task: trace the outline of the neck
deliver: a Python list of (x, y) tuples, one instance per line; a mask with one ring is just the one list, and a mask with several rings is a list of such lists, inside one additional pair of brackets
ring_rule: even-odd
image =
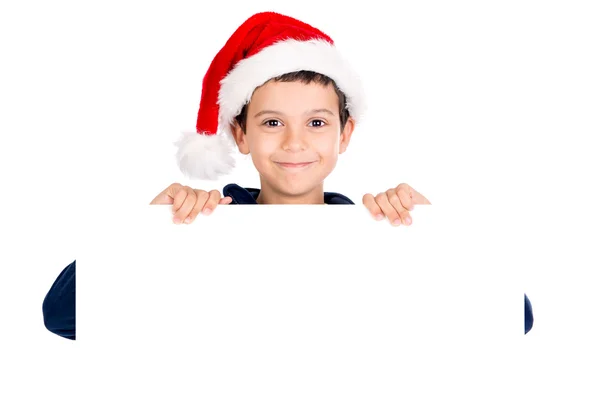
[(291, 195), (277, 190), (271, 187), (265, 182), (261, 182), (261, 189), (257, 199), (257, 203), (266, 205), (271, 204), (325, 204), (324, 198), (323, 183), (308, 192), (295, 195)]

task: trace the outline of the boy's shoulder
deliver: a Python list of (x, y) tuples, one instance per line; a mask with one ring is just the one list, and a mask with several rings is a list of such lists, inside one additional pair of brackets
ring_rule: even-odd
[[(260, 189), (254, 188), (244, 188), (234, 183), (226, 185), (223, 189), (223, 196), (226, 197), (228, 196), (232, 198), (232, 202), (229, 204), (258, 204), (256, 201), (260, 192)], [(325, 192), (325, 203), (335, 205), (339, 204), (354, 205), (351, 199), (342, 194), (334, 192)]]

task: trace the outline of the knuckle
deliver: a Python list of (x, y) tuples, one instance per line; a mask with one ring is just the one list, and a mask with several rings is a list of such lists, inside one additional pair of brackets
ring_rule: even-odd
[(376, 200), (379, 201), (380, 201), (387, 198), (387, 197), (386, 193), (382, 193), (384, 192), (377, 194), (375, 197)]
[(404, 208), (402, 203), (400, 199), (397, 195), (394, 194), (393, 196), (390, 196), (390, 203), (396, 207), (403, 208)]
[(404, 189), (399, 189), (395, 191), (395, 193), (396, 195), (401, 197), (404, 198), (408, 197), (408, 190)]
[(221, 201), (222, 197), (221, 197), (220, 193), (216, 192), (215, 193), (211, 193), (209, 196), (210, 198), (210, 202), (213, 204), (217, 204)]
[(188, 193), (184, 190), (180, 189), (175, 193), (174, 200), (174, 204), (181, 205), (183, 202), (187, 194)]
[(195, 192), (196, 196), (199, 200), (202, 199), (207, 199), (209, 196), (208, 192), (202, 190), (198, 190), (196, 191)]

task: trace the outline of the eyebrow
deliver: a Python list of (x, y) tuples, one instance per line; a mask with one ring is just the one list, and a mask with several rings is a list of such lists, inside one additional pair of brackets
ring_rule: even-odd
[[(330, 110), (325, 108), (320, 108), (322, 109), (314, 109), (307, 112), (305, 114), (324, 113), (331, 114), (329, 115), (335, 116), (335, 114), (331, 111)], [(254, 118), (267, 114), (270, 114), (283, 115), (283, 113), (278, 111), (272, 110), (262, 110), (255, 115)]]

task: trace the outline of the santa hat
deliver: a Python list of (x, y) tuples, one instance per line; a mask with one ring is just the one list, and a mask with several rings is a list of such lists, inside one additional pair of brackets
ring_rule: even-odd
[(197, 179), (213, 180), (230, 173), (235, 164), (233, 156), (234, 143), (230, 125), (252, 97), (254, 90), (270, 80), (283, 74), (304, 70), (320, 73), (332, 79), (347, 98), (346, 108), (358, 124), (365, 110), (364, 95), (360, 80), (347, 62), (341, 55), (330, 37), (316, 28), (293, 18), (273, 12), (262, 12), (254, 15), (245, 21), (229, 39), (213, 60), (204, 78), (195, 133), (185, 133), (177, 143), (177, 162), (181, 171), (190, 178)]

